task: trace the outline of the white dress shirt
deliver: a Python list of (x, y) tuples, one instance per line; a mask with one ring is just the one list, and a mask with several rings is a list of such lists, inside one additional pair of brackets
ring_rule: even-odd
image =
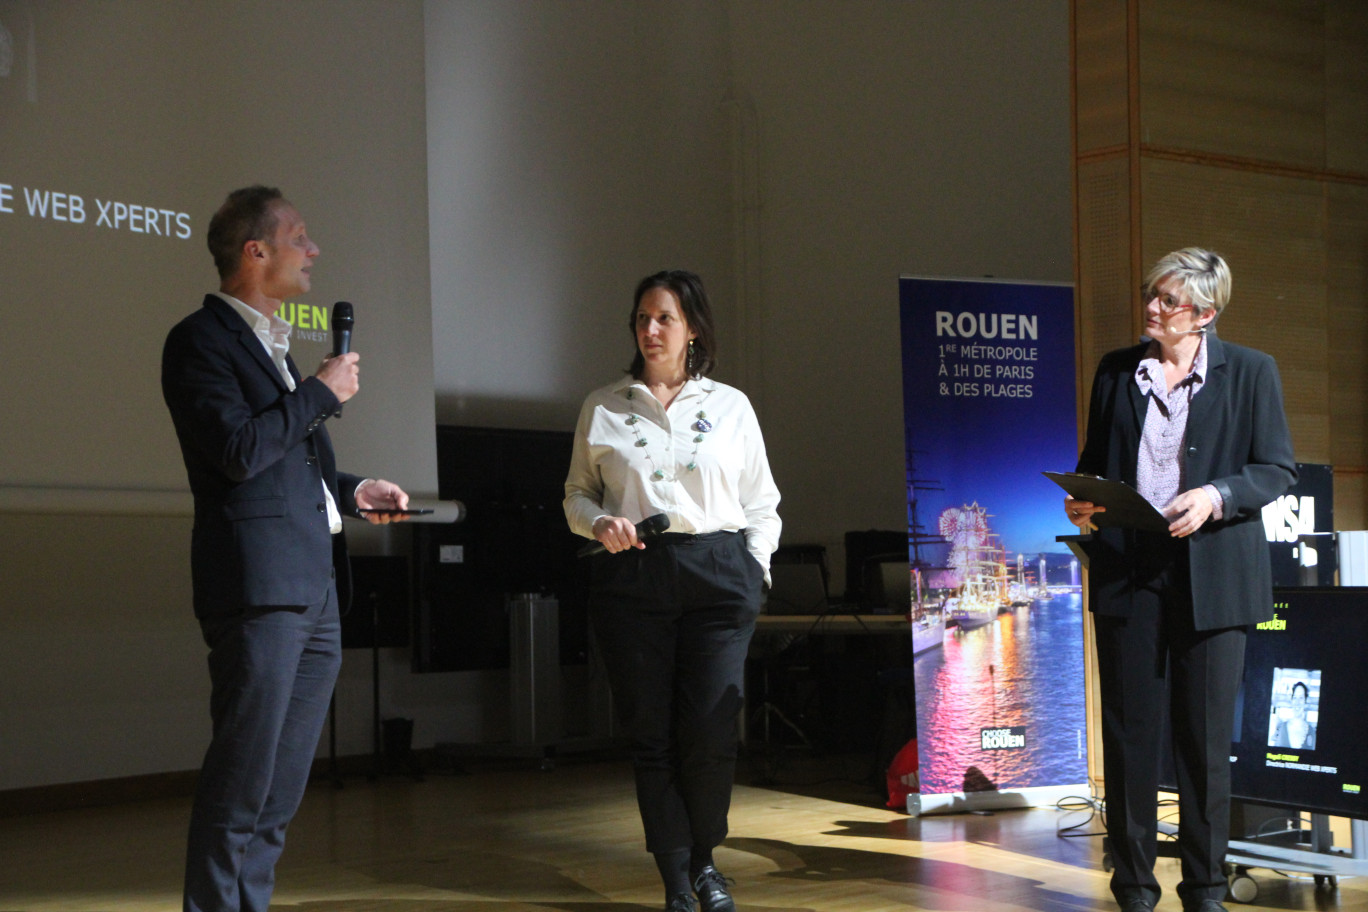
[[(236, 298), (223, 292), (213, 293), (237, 311), (253, 330), (282, 377), (287, 389), (294, 391), (296, 384), (286, 365), (292, 325), (275, 314), (269, 317)], [(342, 517), (325, 480), (322, 485), (330, 531), (334, 535), (342, 530)]]
[[(777, 547), (782, 523), (776, 509), (781, 498), (770, 471), (760, 427), (748, 398), (737, 389), (709, 379), (688, 379), (667, 410), (642, 382), (628, 377), (590, 393), (583, 405), (576, 429), (570, 470), (565, 485), (564, 509), (572, 532), (593, 539), (593, 523), (602, 516), (622, 516), (635, 523), (657, 513), (667, 514), (670, 532), (697, 533), (745, 530), (748, 549), (768, 574), (770, 556)], [(701, 430), (700, 421), (706, 421), (711, 429)]]

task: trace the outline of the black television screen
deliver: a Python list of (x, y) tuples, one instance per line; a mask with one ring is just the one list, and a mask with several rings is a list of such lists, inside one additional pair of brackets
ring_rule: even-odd
[(1236, 711), (1236, 742), (1232, 747), (1232, 795), (1246, 801), (1362, 819), (1368, 817), (1368, 666), (1362, 647), (1368, 640), (1368, 587), (1275, 588), (1275, 619), (1250, 630), (1247, 644), (1245, 669)]
[(587, 564), (574, 556), (585, 540), (570, 531), (561, 506), (573, 443), (572, 432), (438, 425), (437, 432), (439, 498), (462, 501), (468, 511), (464, 521), (453, 524), (414, 524), (415, 595), (413, 669), (419, 673), (509, 668), (510, 661), (508, 598), (525, 594), (551, 595), (557, 599), (561, 665), (582, 665), (588, 661)]

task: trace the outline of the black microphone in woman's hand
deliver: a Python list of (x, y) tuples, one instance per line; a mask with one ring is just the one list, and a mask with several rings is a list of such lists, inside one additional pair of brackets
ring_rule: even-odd
[[(635, 525), (638, 540), (645, 542), (668, 530), (670, 525), (668, 517), (663, 512), (647, 517)], [(602, 542), (595, 541), (580, 548), (577, 553), (577, 557), (585, 557), (607, 552)]]

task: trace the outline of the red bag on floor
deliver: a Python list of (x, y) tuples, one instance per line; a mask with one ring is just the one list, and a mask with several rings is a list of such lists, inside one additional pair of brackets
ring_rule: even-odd
[(906, 810), (908, 794), (919, 793), (919, 763), (917, 739), (913, 738), (906, 743), (893, 758), (886, 772), (886, 779), (889, 798), (886, 806), (892, 809)]

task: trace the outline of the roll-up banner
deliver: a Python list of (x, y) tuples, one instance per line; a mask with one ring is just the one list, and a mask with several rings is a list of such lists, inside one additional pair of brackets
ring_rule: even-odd
[(927, 813), (1054, 803), (1062, 797), (1087, 794), (1087, 772), (1081, 567), (1056, 536), (1074, 531), (1062, 513), (1063, 493), (1041, 471), (1072, 471), (1077, 459), (1074, 313), (1072, 286), (1059, 284), (904, 277), (900, 281), (907, 510), (921, 791), (908, 799), (910, 813)]

